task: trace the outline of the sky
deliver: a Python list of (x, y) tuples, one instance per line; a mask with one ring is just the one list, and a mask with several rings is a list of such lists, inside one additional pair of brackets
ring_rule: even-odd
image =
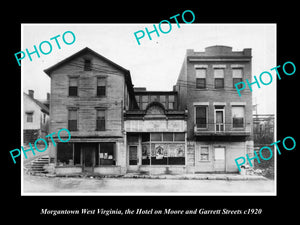
[[(241, 51), (245, 48), (252, 48), (252, 75), (258, 77), (264, 71), (269, 71), (275, 79), (275, 71), (269, 70), (276, 66), (276, 24), (203, 24), (197, 23), (187, 24), (181, 23), (179, 29), (176, 23), (172, 23), (172, 30), (166, 34), (160, 33), (159, 38), (155, 33), (151, 33), (152, 41), (146, 36), (140, 40), (140, 46), (136, 41), (134, 33), (147, 27), (150, 32), (153, 28), (153, 24), (147, 24), (22, 24), (21, 51), (26, 49), (30, 52), (34, 51), (34, 45), (38, 48), (41, 42), (48, 41), (52, 44), (52, 52), (47, 55), (40, 54), (40, 58), (35, 54), (31, 55), (32, 61), (26, 56), (21, 62), (22, 91), (27, 93), (30, 89), (34, 90), (35, 99), (46, 99), (46, 93), (50, 91), (50, 78), (42, 71), (86, 47), (91, 49), (130, 71), (132, 80), (135, 87), (145, 87), (149, 90), (171, 91), (176, 83), (184, 58), (187, 49), (194, 49), (194, 51), (204, 51), (206, 47), (216, 45), (231, 46), (233, 51)], [(266, 86), (262, 85), (260, 89), (253, 85), (253, 102), (257, 105), (257, 114), (276, 114), (276, 79), (272, 83)], [(76, 38), (74, 44), (66, 45), (62, 39), (62, 35), (67, 31), (72, 31)], [(54, 40), (49, 40), (57, 35), (61, 50), (57, 46)], [(66, 41), (72, 41), (71, 35), (66, 36)], [(43, 50), (47, 52), (47, 44), (43, 44)], [(168, 30), (168, 27), (162, 27), (163, 30)]]

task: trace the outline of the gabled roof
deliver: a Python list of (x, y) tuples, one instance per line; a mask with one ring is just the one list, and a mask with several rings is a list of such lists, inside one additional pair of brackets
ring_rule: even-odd
[(36, 99), (33, 98), (29, 95), (24, 92), (22, 93), (29, 97), (29, 99), (30, 99), (38, 105), (41, 109), (41, 111), (49, 115), (49, 108), (42, 103)]
[(68, 57), (54, 65), (44, 70), (45, 73), (50, 77), (52, 71), (56, 70), (57, 69), (61, 66), (78, 57), (81, 55), (88, 53), (92, 54), (99, 58), (100, 58), (111, 65), (117, 69), (118, 69), (126, 73), (130, 73), (129, 70), (127, 70), (119, 65), (106, 58), (98, 53), (94, 51), (87, 47), (84, 48), (76, 53)]
[(51, 73), (58, 68), (63, 65), (78, 57), (87, 53), (91, 54), (101, 59), (117, 69), (124, 72), (125, 80), (126, 83), (128, 87), (128, 92), (130, 93), (131, 99), (133, 102), (134, 108), (136, 108), (138, 107), (134, 94), (133, 86), (131, 78), (130, 71), (124, 68), (108, 59), (96, 52), (87, 47), (84, 48), (76, 53), (68, 57), (54, 65), (44, 70), (44, 71), (51, 79)]

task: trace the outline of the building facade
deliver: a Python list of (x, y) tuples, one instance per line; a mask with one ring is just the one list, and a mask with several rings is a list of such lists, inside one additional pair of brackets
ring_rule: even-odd
[(46, 138), (44, 137), (48, 134), (49, 124), (49, 108), (44, 104), (40, 101), (34, 98), (34, 91), (29, 89), (28, 94), (23, 92), (23, 113), (24, 111), (23, 118), (23, 140), (24, 144), (32, 143), (32, 144), (39, 138)]
[(128, 172), (138, 172), (155, 174), (168, 173), (186, 173), (186, 134), (187, 128), (186, 124), (187, 112), (183, 110), (178, 110), (177, 92), (172, 91), (168, 92), (158, 91), (148, 91), (137, 88), (135, 90), (135, 95), (139, 108), (138, 110), (127, 110), (125, 113), (125, 130), (127, 138), (128, 160)]
[(50, 118), (50, 133), (54, 132), (56, 133), (63, 128), (67, 128), (71, 134), (71, 140), (65, 144), (58, 141), (55, 147), (52, 143), (50, 148), (50, 152), (51, 163), (55, 164), (55, 174), (83, 173), (81, 172), (105, 174), (122, 174), (126, 172), (126, 140), (124, 132), (124, 110), (137, 107), (134, 95), (133, 88), (129, 71), (88, 48), (84, 49), (71, 56), (44, 71), (51, 79)]
[(187, 50), (181, 70), (175, 88), (178, 93), (179, 109), (187, 109), (188, 114), (187, 127), (187, 148), (188, 162), (187, 166), (191, 172), (238, 172), (234, 159), (243, 156), (248, 153), (250, 157), (253, 153), (252, 114), (252, 96), (250, 91), (245, 89), (240, 97), (235, 88), (235, 84), (242, 81), (251, 80), (251, 49), (245, 49), (242, 51), (232, 51), (232, 48), (227, 46), (213, 46), (205, 48), (205, 52), (196, 52), (193, 50)]
[(185, 173), (208, 172), (238, 172), (234, 159), (253, 152), (252, 127), (252, 106), (251, 93), (245, 89), (240, 98), (235, 90), (234, 84), (247, 79), (251, 80), (251, 49), (245, 49), (240, 52), (232, 51), (232, 47), (222, 46), (213, 46), (207, 48), (202, 52), (187, 51), (177, 82), (172, 91), (148, 91), (144, 88), (133, 88), (130, 72), (87, 47), (44, 71), (51, 79), (50, 118), (50, 133), (57, 132), (63, 128), (67, 128), (71, 134), (71, 140), (66, 143), (60, 143), (56, 138), (56, 145), (50, 144), (50, 161), (55, 167), (56, 174), (86, 173), (105, 174), (124, 174), (129, 172), (152, 173)]

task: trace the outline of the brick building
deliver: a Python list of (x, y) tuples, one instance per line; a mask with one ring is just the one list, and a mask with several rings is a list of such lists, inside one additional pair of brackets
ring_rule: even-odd
[(187, 129), (187, 167), (189, 172), (237, 172), (238, 170), (234, 160), (237, 157), (244, 156), (247, 152), (249, 155), (253, 154), (252, 113), (252, 95), (249, 90), (244, 89), (240, 98), (233, 84), (247, 80), (251, 81), (251, 49), (245, 49), (242, 51), (232, 51), (232, 48), (227, 46), (212, 46), (205, 48), (205, 52), (196, 52), (190, 49), (187, 50), (175, 88), (178, 94), (179, 109), (188, 111)]

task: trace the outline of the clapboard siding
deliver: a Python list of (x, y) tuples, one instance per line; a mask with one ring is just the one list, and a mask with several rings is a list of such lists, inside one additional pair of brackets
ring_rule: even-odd
[[(123, 71), (117, 69), (102, 59), (97, 57), (92, 54), (85, 54), (74, 59), (61, 66), (51, 73), (51, 90), (50, 115), (51, 119), (50, 126), (50, 132), (56, 132), (62, 128), (68, 128), (68, 107), (77, 107), (78, 123), (78, 131), (72, 131), (70, 135), (83, 136), (122, 136), (122, 113), (124, 101), (125, 80)], [(106, 131), (96, 131), (96, 107), (106, 108)], [(78, 78), (78, 96), (74, 97), (68, 97), (69, 79), (74, 76)], [(97, 97), (97, 77), (102, 76), (106, 77), (106, 97)], [(92, 71), (84, 71), (83, 68), (85, 58), (92, 59)]]

